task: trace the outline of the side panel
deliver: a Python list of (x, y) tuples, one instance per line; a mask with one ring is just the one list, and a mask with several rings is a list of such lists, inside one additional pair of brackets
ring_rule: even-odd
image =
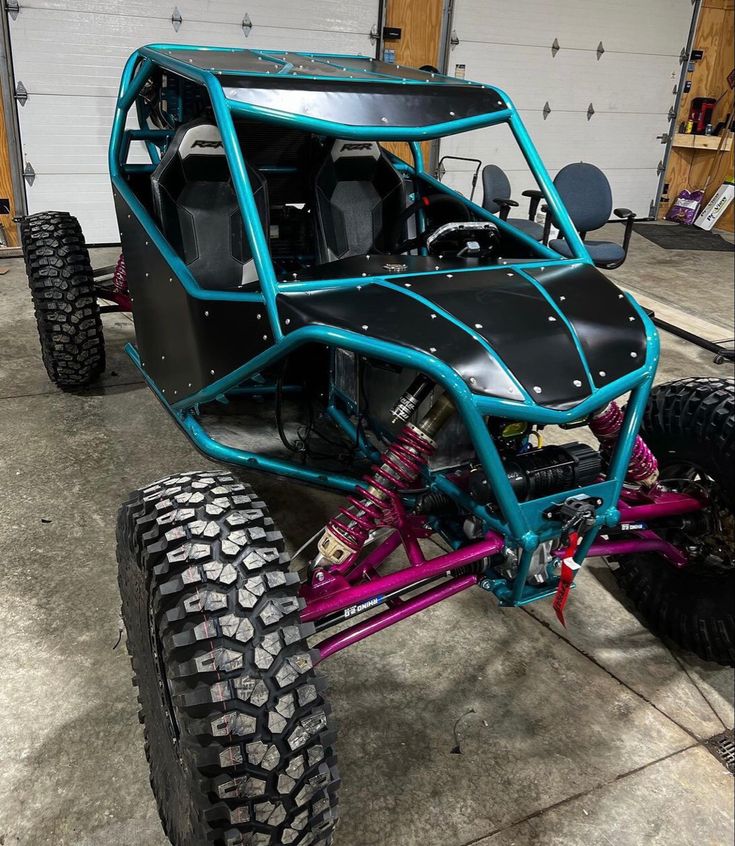
[(133, 298), (133, 311), (138, 349), (143, 367), (169, 401), (174, 402), (199, 390), (229, 373), (268, 347), (272, 342), (263, 304), (256, 302), (208, 301), (192, 298), (178, 282), (173, 271), (154, 243), (149, 240), (147, 234), (122, 197), (117, 195), (115, 203), (121, 230), (130, 290)]

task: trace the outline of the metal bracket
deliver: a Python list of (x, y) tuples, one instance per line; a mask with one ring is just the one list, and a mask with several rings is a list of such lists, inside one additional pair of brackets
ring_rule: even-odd
[(665, 168), (663, 161), (664, 160), (660, 160), (657, 166), (656, 171), (658, 176), (659, 176), (664, 172)]
[(552, 111), (550, 105), (548, 101), (545, 102), (545, 103), (542, 111), (544, 120), (546, 120), (548, 116), (551, 112)]
[(604, 53), (605, 53), (605, 49), (603, 45), (602, 41), (599, 42), (596, 52), (598, 62), (599, 61)]
[(14, 96), (16, 101), (22, 106), (27, 102), (29, 96), (27, 90), (21, 80), (19, 80), (16, 86), (15, 92)]
[(369, 38), (371, 42), (375, 44), (379, 41), (379, 33), (378, 24), (373, 24), (369, 34)]
[(36, 173), (31, 163), (28, 161), (25, 166), (23, 173), (24, 178), (30, 187), (35, 182)]
[(676, 117), (676, 111), (673, 105), (669, 108), (668, 117), (669, 122), (673, 121)]
[(456, 47), (460, 44), (460, 40), (456, 30), (452, 29), (450, 37), (450, 44), (452, 48)]
[(667, 132), (665, 132), (658, 136), (657, 135), (657, 139), (659, 139), (662, 144), (666, 144), (669, 142), (671, 135)]
[(241, 23), (241, 27), (246, 38), (248, 37), (253, 27), (252, 22), (248, 13), (245, 13)]
[(178, 7), (174, 7), (171, 15), (171, 19), (172, 25), (175, 31), (178, 32), (183, 22), (183, 18), (181, 13)]
[(6, 0), (5, 4), (8, 15), (14, 20), (16, 19), (20, 11), (20, 6), (18, 0)]
[(551, 47), (552, 58), (553, 56), (554, 58), (561, 48), (559, 42), (557, 38), (555, 38)]
[(586, 112), (588, 121), (591, 120), (592, 116), (595, 114), (595, 110), (592, 103), (590, 103)]
[(681, 49), (679, 57), (680, 64), (683, 64), (689, 60), (689, 52), (686, 46)]

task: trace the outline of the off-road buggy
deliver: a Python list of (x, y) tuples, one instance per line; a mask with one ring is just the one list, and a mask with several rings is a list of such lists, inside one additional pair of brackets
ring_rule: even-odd
[[(292, 562), (266, 505), (232, 470), (180, 473), (134, 493), (120, 510), (118, 531), (119, 582), (155, 793), (167, 835), (176, 846), (199, 844), (331, 844), (336, 817), (338, 779), (329, 705), (315, 667), (331, 655), (450, 596), (477, 586), (508, 607), (549, 598), (562, 619), (574, 576), (588, 555), (617, 559), (620, 582), (651, 627), (703, 658), (729, 664), (735, 659), (732, 462), (735, 439), (732, 383), (713, 379), (682, 380), (651, 389), (660, 350), (656, 331), (640, 306), (595, 268), (507, 95), (495, 88), (357, 57), (158, 45), (139, 49), (124, 68), (108, 159), (124, 257), (107, 286), (94, 280), (79, 227), (67, 214), (36, 215), (23, 223), (26, 254), (48, 372), (64, 388), (86, 384), (103, 369), (99, 299), (132, 309), (137, 341), (127, 351), (170, 416), (203, 454), (224, 463), (344, 492), (344, 506), (314, 538), (291, 538), (298, 551)], [(572, 257), (565, 258), (441, 183), (425, 170), (421, 141), (496, 124), (509, 126)], [(252, 414), (272, 420), (283, 444), (266, 455), (251, 445)], [(388, 142), (404, 142), (410, 162), (387, 149)], [(380, 569), (402, 547), (404, 566)], [(134, 146), (146, 148), (147, 161), (131, 160)]]

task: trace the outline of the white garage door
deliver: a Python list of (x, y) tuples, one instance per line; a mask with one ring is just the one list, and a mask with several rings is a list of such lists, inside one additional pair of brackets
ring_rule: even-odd
[[(665, 149), (658, 137), (669, 130), (669, 117), (681, 68), (679, 55), (686, 44), (692, 16), (692, 0), (460, 0), (456, 0), (454, 29), (459, 42), (450, 52), (449, 74), (464, 63), (468, 80), (490, 83), (504, 90), (515, 104), (552, 176), (567, 163), (584, 160), (600, 166), (612, 184), (614, 205), (632, 208), (640, 216), (649, 216), (659, 180), (657, 169)], [(508, 172), (515, 197), (519, 200), (521, 191), (530, 187), (528, 171), (520, 154), (511, 147), (510, 135), (501, 128), (490, 128), (442, 141), (441, 154), (467, 156), (498, 165)], [(469, 164), (447, 162), (446, 183), (468, 194), (470, 183)], [(551, 110), (544, 119), (545, 103)]]
[[(24, 161), (36, 174), (26, 188), (29, 213), (49, 209), (67, 210), (78, 216), (89, 243), (119, 242), (107, 172), (106, 151), (121, 70), (131, 51), (146, 43), (163, 42), (374, 55), (369, 33), (378, 20), (380, 0), (174, 0), (20, 0), (20, 11), (9, 22), (15, 80), (22, 83), (29, 97), (18, 109)], [(175, 7), (181, 20), (177, 31), (171, 21)], [(253, 24), (247, 36), (242, 21)]]

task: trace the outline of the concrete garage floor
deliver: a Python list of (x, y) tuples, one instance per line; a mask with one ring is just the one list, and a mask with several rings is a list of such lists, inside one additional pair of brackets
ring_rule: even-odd
[[(325, 665), (340, 729), (339, 749), (343, 786), (338, 846), (640, 846), (725, 846), (733, 837), (733, 779), (702, 743), (733, 725), (733, 672), (670, 649), (648, 633), (625, 602), (606, 563), (589, 562), (570, 601), (567, 631), (560, 629), (548, 604), (502, 611), (480, 590), (469, 591), (336, 656)], [(164, 475), (208, 466), (174, 427), (121, 352), (132, 333), (130, 322), (117, 314), (104, 317), (110, 365), (102, 385), (74, 397), (55, 390), (43, 373), (21, 259), (0, 280), (0, 480), (0, 597), (0, 845), (11, 846), (165, 846), (149, 788), (127, 657), (118, 641), (118, 598), (114, 557), (114, 515), (125, 493)], [(634, 234), (630, 261), (613, 276), (622, 283), (709, 322), (713, 338), (732, 335), (733, 253), (667, 252)], [(251, 477), (286, 534), (297, 545), (330, 516), (339, 498), (264, 476)], [(687, 375), (730, 375), (704, 352), (664, 334), (660, 380)], [(111, 251), (95, 251), (95, 263), (108, 263)], [(457, 730), (463, 754), (452, 754)]]

